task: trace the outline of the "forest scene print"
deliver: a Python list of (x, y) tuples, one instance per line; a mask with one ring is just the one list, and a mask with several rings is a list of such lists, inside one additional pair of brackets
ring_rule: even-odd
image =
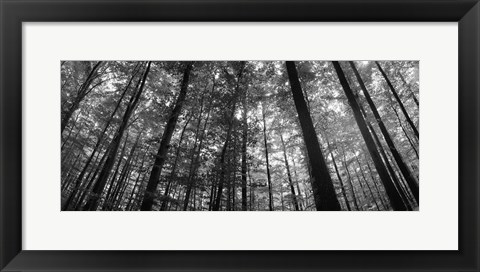
[(377, 61), (61, 61), (61, 211), (419, 211), (419, 61)]

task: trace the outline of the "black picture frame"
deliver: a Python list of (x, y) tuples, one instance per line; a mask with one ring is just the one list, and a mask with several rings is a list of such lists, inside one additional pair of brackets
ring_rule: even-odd
[[(480, 21), (480, 5), (478, 0), (355, 0), (290, 0), (128, 0), (0, 0), (1, 38), (0, 145), (0, 271), (226, 271), (259, 271), (274, 270), (305, 271), (309, 270), (322, 271), (369, 271), (373, 270), (388, 271), (479, 271), (479, 133)], [(22, 250), (22, 22), (56, 22), (85, 21), (100, 22), (169, 21), (284, 21), (346, 21), (350, 22), (365, 21), (377, 22), (398, 21), (447, 21), (458, 22), (459, 68), (459, 228), (459, 251), (453, 251), (34, 251)]]

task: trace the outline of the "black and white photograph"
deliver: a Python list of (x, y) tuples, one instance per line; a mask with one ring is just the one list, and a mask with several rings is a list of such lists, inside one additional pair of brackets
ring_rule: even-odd
[(66, 61), (60, 62), (61, 80), (59, 85), (61, 98), (61, 211), (396, 211), (419, 211), (419, 60), (292, 61)]

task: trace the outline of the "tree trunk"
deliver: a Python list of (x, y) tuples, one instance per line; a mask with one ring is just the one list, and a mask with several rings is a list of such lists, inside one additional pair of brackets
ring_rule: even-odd
[(353, 203), (354, 205), (356, 210), (358, 211), (360, 210), (358, 202), (358, 198), (356, 195), (354, 186), (352, 180), (353, 180), (349, 170), (345, 152), (344, 148), (342, 147), (343, 160), (343, 164), (348, 178), (347, 180), (352, 193)]
[(300, 184), (296, 170), (296, 167), (295, 158), (292, 158), (293, 168), (294, 175), (296, 183), (297, 190), (297, 194), (299, 198), (298, 200), (300, 205), (301, 210), (305, 210), (305, 209), (307, 205), (305, 202), (305, 201), (301, 192), (299, 184)]
[(303, 94), (296, 67), (294, 61), (287, 61), (286, 64), (293, 97), (297, 111), (303, 134), (303, 136), (307, 149), (311, 167), (312, 183), (312, 188), (314, 193), (315, 205), (317, 210), (341, 210), (331, 178), (323, 155), (321, 150), (311, 117), (304, 99)]
[(414, 151), (416, 155), (417, 159), (419, 159), (419, 154), (417, 149), (414, 143), (408, 134), (408, 133), (403, 125), (401, 120), (399, 116), (397, 111), (393, 105), (391, 105), (391, 107), (395, 114), (399, 122), (399, 124), (410, 145)]
[(368, 103), (374, 115), (386, 142), (401, 172), (406, 180), (408, 185), (414, 196), (418, 204), (419, 201), (419, 188), (417, 183), (413, 175), (404, 162), (402, 157), (398, 151), (386, 127), (383, 122), (373, 101), (360, 75), (353, 62), (351, 60), (349, 63), (353, 70)]
[(92, 82), (97, 76), (97, 72), (100, 67), (102, 63), (102, 61), (100, 61), (92, 68), (83, 84), (82, 84), (77, 92), (77, 95), (72, 102), (72, 103), (67, 109), (62, 112), (61, 129), (61, 130), (62, 135), (64, 130), (68, 124), (68, 122), (73, 114), (78, 108), (80, 103), (85, 97), (88, 93)]
[(194, 63), (190, 62), (186, 64), (183, 75), (180, 92), (174, 108), (169, 117), (163, 133), (162, 139), (152, 168), (144, 197), (141, 206), (141, 211), (151, 211), (154, 203), (155, 193), (157, 189), (162, 169), (167, 157), (167, 153), (170, 146), (170, 141), (176, 126), (177, 121), (182, 109), (183, 104), (185, 100), (187, 92), (190, 74), (193, 64)]
[(103, 130), (98, 138), (93, 150), (80, 174), (77, 179), (77, 184), (81, 184), (81, 183), (86, 172), (88, 168), (102, 141), (116, 113), (120, 106), (122, 101), (130, 86), (134, 78), (137, 74), (139, 70), (136, 69), (138, 67), (136, 67), (130, 79), (128, 83), (124, 89), (112, 113), (106, 123)]
[(332, 61), (333, 65), (336, 71), (341, 85), (346, 95), (353, 112), (356, 121), (359, 128), (364, 139), (370, 154), (373, 160), (378, 173), (379, 173), (381, 179), (385, 186), (388, 195), (392, 204), (393, 210), (407, 210), (389, 175), (388, 174), (387, 170), (381, 161), (380, 155), (376, 147), (373, 139), (369, 132), (366, 122), (361, 114), (359, 106), (351, 89), (348, 83), (344, 73), (338, 62)]
[(133, 187), (131, 191), (130, 197), (128, 198), (128, 202), (126, 208), (126, 210), (131, 210), (132, 205), (134, 201), (133, 202), (134, 195), (135, 197), (137, 196), (135, 193), (136, 190), (140, 182), (141, 173), (143, 170), (144, 164), (146, 159), (146, 155), (148, 152), (148, 147), (146, 151), (144, 154), (143, 154), (140, 166), (137, 171), (138, 171), (137, 179), (136, 179)]
[[(134, 154), (139, 142), (140, 136), (141, 138), (142, 131), (138, 133), (138, 134), (134, 144), (130, 151), (129, 156), (128, 154), (127, 160), (117, 183), (115, 184), (115, 180), (112, 180), (112, 183), (105, 197), (105, 201), (104, 205), (102, 209), (105, 210), (110, 210), (115, 207), (113, 206), (117, 195), (118, 195), (121, 188), (128, 175), (128, 173), (130, 170), (132, 163), (132, 158), (134, 162), (135, 161), (137, 160), (133, 159)], [(115, 185), (115, 189), (111, 195), (111, 188)]]
[(242, 119), (243, 123), (242, 132), (242, 145), (241, 149), (242, 155), (241, 172), (242, 178), (242, 182), (241, 186), (242, 190), (242, 211), (247, 211), (247, 143), (248, 131), (247, 114), (248, 110), (247, 105), (247, 89), (249, 88), (245, 88), (242, 101), (243, 107)]
[(418, 108), (419, 105), (419, 102), (417, 98), (411, 88), (409, 84), (408, 84), (403, 76), (399, 70), (398, 73), (404, 85), (405, 85), (414, 101)]
[[(128, 141), (129, 134), (127, 133), (122, 149), (121, 149), (119, 158), (116, 166), (113, 175), (107, 183), (108, 184), (108, 189), (106, 195), (106, 200), (108, 203), (108, 198), (110, 198), (112, 190), (114, 190), (115, 185), (116, 187), (116, 182), (119, 171), (123, 161), (126, 148)], [(127, 167), (127, 163), (125, 163), (121, 172), (125, 171), (126, 167)]]
[(92, 211), (97, 209), (99, 202), (100, 195), (104, 188), (109, 175), (114, 164), (116, 154), (122, 137), (125, 129), (128, 123), (129, 119), (138, 103), (142, 94), (148, 73), (149, 73), (151, 62), (148, 62), (148, 64), (142, 79), (138, 90), (136, 94), (131, 97), (123, 117), (123, 119), (111, 143), (112, 147), (106, 160), (103, 168), (94, 186), (92, 191), (93, 195), (91, 195), (85, 206), (84, 205), (83, 210), (90, 210)]
[(109, 152), (109, 148), (107, 148), (107, 149), (102, 156), (95, 170), (90, 172), (86, 179), (85, 183), (86, 183), (82, 190), (82, 194), (80, 195), (79, 196), (78, 201), (77, 199), (72, 203), (75, 203), (74, 210), (81, 210), (82, 206), (82, 205), (85, 200), (89, 196), (91, 188), (99, 171), (101, 170), (104, 164)]
[[(377, 199), (373, 193), (372, 189), (371, 188), (365, 175), (359, 160), (356, 154), (355, 153), (355, 158), (357, 163), (360, 170), (361, 175), (363, 179), (367, 186), (367, 188), (369, 192), (372, 197), (373, 201), (374, 200), (378, 210), (380, 210), (380, 206)], [(383, 206), (383, 203), (382, 204)]]
[(216, 199), (213, 208), (214, 212), (220, 210), (221, 199), (223, 191), (224, 182), (225, 176), (225, 155), (230, 141), (232, 125), (234, 121), (237, 98), (239, 92), (240, 86), (240, 82), (244, 71), (244, 67), (245, 63), (243, 62), (242, 66), (238, 75), (237, 80), (234, 97), (232, 103), (232, 110), (230, 114), (229, 123), (227, 131), (226, 139), (221, 152), (220, 157), (220, 175), (218, 185), (218, 189), (216, 195)]
[[(206, 118), (201, 131), (200, 131), (202, 112), (203, 114), (203, 108), (204, 94), (201, 100), (201, 108), (197, 124), (197, 128), (195, 142), (192, 154), (189, 176), (187, 184), (187, 188), (185, 197), (184, 202), (184, 210), (187, 210), (190, 195), (192, 188), (195, 188), (196, 186), (195, 180), (198, 167), (199, 167), (200, 161), (201, 150), (203, 146), (204, 136), (208, 125), (212, 107), (213, 99), (211, 99), (209, 104)], [(215, 88), (215, 80), (214, 78), (212, 90), (212, 95)], [(198, 147), (197, 146), (197, 140), (199, 140)]]
[(169, 202), (168, 198), (167, 198), (169, 194), (171, 189), (172, 183), (176, 176), (176, 172), (178, 160), (180, 155), (181, 146), (184, 138), (185, 131), (193, 116), (193, 114), (189, 114), (189, 115), (181, 131), (177, 149), (176, 150), (175, 157), (171, 172), (168, 179), (164, 194), (163, 193), (164, 199), (162, 202), (160, 210), (165, 211), (167, 207), (168, 202)]
[(385, 72), (377, 61), (375, 61), (376, 64), (382, 75), (386, 81), (391, 91), (399, 105), (407, 121), (411, 127), (415, 134), (418, 139), (419, 137), (419, 133), (416, 127), (412, 121), (402, 102), (399, 97), (396, 91)]
[(343, 181), (339, 172), (338, 167), (336, 163), (334, 155), (330, 145), (327, 138), (327, 144), (332, 160), (337, 177), (339, 180), (342, 194), (345, 201), (346, 206), (348, 211), (351, 211), (351, 208), (345, 191), (345, 187), (343, 183)]
[(389, 207), (383, 193), (377, 184), (377, 183), (372, 170), (370, 166), (370, 164), (366, 155), (366, 152), (364, 152), (364, 158), (366, 162), (370, 175), (370, 177), (374, 185), (377, 192), (377, 194), (380, 199), (383, 206), (386, 210), (390, 208)]
[(287, 174), (292, 195), (294, 206), (296, 211), (300, 210), (299, 206), (295, 192), (293, 183), (290, 171), (289, 163), (288, 162), (286, 148), (283, 137), (282, 133), (279, 133), (280, 135), (281, 142), (284, 155), (284, 159), (287, 172)]
[(263, 131), (265, 150), (266, 163), (267, 177), (268, 184), (269, 198), (269, 210), (273, 212), (274, 207), (273, 206), (273, 199), (272, 190), (271, 179), (269, 161), (268, 150), (267, 137), (266, 132), (266, 128), (265, 111), (263, 103), (262, 104), (262, 109), (263, 127)]

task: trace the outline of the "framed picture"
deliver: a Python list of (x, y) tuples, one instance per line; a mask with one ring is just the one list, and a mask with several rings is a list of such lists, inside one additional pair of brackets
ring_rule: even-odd
[(2, 1), (1, 6), (1, 215), (0, 271), (118, 271), (224, 270), (228, 271), (275, 270), (378, 270), (397, 271), (418, 270), (479, 271), (478, 206), (480, 4), (476, 1), (236, 1), (86, 1)]

